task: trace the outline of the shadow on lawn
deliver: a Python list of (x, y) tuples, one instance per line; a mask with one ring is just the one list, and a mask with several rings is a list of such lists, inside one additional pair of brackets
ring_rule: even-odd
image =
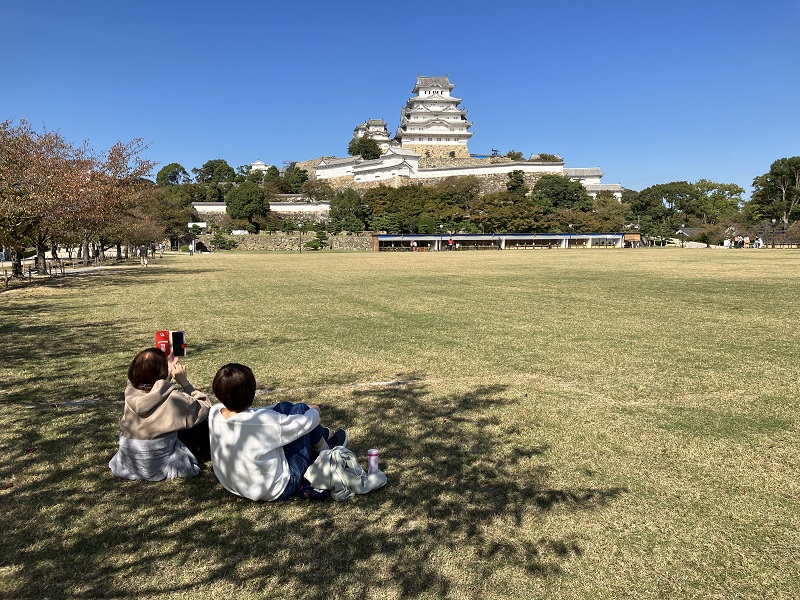
[[(13, 398), (0, 396), (0, 401), (8, 399), (21, 403), (50, 403), (68, 399), (82, 399), (103, 395), (110, 381), (119, 381), (115, 388), (121, 391), (132, 354), (120, 355), (118, 361), (114, 361), (116, 350), (126, 347), (125, 334), (139, 331), (136, 310), (120, 311), (118, 305), (108, 305), (108, 314), (124, 314), (124, 317), (105, 320), (90, 320), (79, 305), (70, 307), (63, 290), (80, 295), (91, 292), (97, 285), (126, 287), (180, 280), (186, 271), (165, 265), (157, 268), (124, 267), (40, 280), (31, 285), (38, 288), (35, 299), (22, 303), (9, 302), (3, 306), (0, 324), (0, 338), (3, 342), (2, 365), (6, 373), (0, 389), (18, 389)], [(103, 360), (93, 364), (83, 377), (75, 378), (75, 359), (96, 356), (103, 353)], [(106, 305), (92, 304), (93, 311), (102, 313)], [(120, 295), (118, 303), (131, 302), (130, 296)], [(50, 289), (59, 291), (50, 294)]]
[[(434, 397), (421, 383), (352, 392), (351, 406), (325, 412), (340, 424), (365, 432), (364, 444), (379, 439), (389, 486), (350, 503), (319, 502), (255, 503), (227, 494), (207, 469), (199, 478), (153, 484), (115, 480), (105, 465), (115, 449), (117, 414), (107, 406), (68, 414), (55, 411), (33, 411), (10, 418), (11, 434), (1, 437), (0, 451), (10, 459), (0, 467), (0, 497), (7, 525), (0, 546), (5, 583), (0, 583), (0, 595), (79, 598), (144, 596), (212, 588), (219, 594), (247, 590), (255, 597), (314, 597), (419, 596), (441, 597), (470, 590), (485, 596), (486, 583), (499, 568), (512, 568), (532, 578), (560, 573), (563, 562), (582, 553), (579, 535), (550, 538), (537, 533), (529, 521), (543, 518), (549, 511), (597, 509), (626, 490), (618, 488), (552, 489), (548, 484), (547, 447), (529, 439), (525, 423), (504, 427), (496, 414), (505, 407), (504, 386), (480, 386), (468, 392)], [(14, 485), (15, 474), (29, 474), (31, 483)], [(367, 446), (355, 450), (362, 457)]]

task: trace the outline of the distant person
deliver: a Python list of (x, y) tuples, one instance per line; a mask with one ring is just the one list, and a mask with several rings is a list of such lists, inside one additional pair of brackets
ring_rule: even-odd
[(163, 258), (164, 250), (165, 250), (165, 246), (163, 242), (162, 241), (159, 245), (159, 248), (160, 258)]
[(148, 263), (147, 256), (148, 258), (148, 246), (142, 243), (139, 248), (139, 253), (140, 261), (142, 266), (147, 267)]
[(285, 402), (262, 408), (251, 408), (255, 396), (256, 381), (252, 370), (243, 364), (230, 363), (219, 369), (213, 381), (214, 393), (221, 404), (215, 404), (211, 409), (209, 417), (211, 455), (215, 475), (225, 489), (234, 494), (256, 501), (271, 501), (284, 500), (295, 496), (317, 498), (330, 496), (312, 489), (303, 476), (315, 456), (321, 451), (337, 446), (346, 446), (348, 439), (347, 433), (340, 429), (330, 436), (330, 430), (320, 425), (319, 406)]
[[(159, 348), (149, 348), (137, 354), (129, 367), (123, 415), (120, 424), (119, 450), (108, 464), (114, 475), (128, 479), (157, 481), (169, 478), (196, 476), (200, 471), (199, 461), (210, 457), (207, 419), (211, 404), (206, 394), (195, 389), (188, 380), (185, 367), (174, 357), (168, 359)], [(169, 382), (173, 378), (181, 387), (181, 391)]]

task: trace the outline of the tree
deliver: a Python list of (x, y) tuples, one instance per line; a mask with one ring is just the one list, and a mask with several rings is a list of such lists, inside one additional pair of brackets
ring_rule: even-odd
[(716, 183), (705, 179), (701, 179), (694, 183), (695, 191), (693, 201), (686, 205), (684, 212), (688, 215), (699, 218), (704, 225), (716, 225), (726, 218), (734, 216), (739, 212), (744, 189), (735, 184), (726, 184)]
[(203, 164), (201, 168), (193, 168), (192, 171), (195, 176), (195, 180), (199, 183), (213, 183), (234, 182), (236, 174), (233, 168), (223, 159), (212, 159)]
[(529, 189), (525, 182), (524, 172), (521, 170), (515, 170), (510, 172), (508, 176), (507, 189), (510, 192), (517, 195), (524, 196), (528, 193)]
[(10, 121), (0, 122), (0, 244), (11, 249), (12, 276), (22, 277), (22, 257), (25, 247), (35, 243), (38, 249), (55, 228), (62, 228), (65, 219), (79, 210), (81, 189), (90, 177), (92, 161), (85, 148), (76, 149), (57, 132), (35, 132), (27, 121), (22, 120), (16, 126)]
[(288, 193), (292, 193), (295, 194), (300, 192), (304, 183), (308, 180), (308, 172), (304, 169), (300, 169), (293, 166), (288, 169), (283, 179), (284, 179)]
[(225, 195), (226, 207), (226, 211), (232, 218), (246, 220), (258, 230), (261, 228), (261, 223), (268, 215), (270, 211), (270, 207), (268, 197), (265, 191), (259, 186), (252, 182), (246, 181), (234, 187)]
[(523, 158), (523, 153), (512, 149), (508, 153), (507, 151), (506, 157), (512, 160), (513, 161), (521, 161)]
[(754, 179), (753, 183), (754, 191), (751, 197), (751, 203), (757, 208), (756, 212), (764, 218), (769, 219), (773, 218), (782, 222), (784, 229), (792, 227), (800, 216), (800, 155), (789, 158), (781, 158), (772, 163), (769, 172)]
[(343, 221), (351, 216), (363, 221), (368, 216), (359, 193), (355, 189), (347, 188), (336, 193), (331, 201), (329, 216), (332, 221)]
[(360, 155), (365, 160), (377, 159), (381, 156), (382, 151), (379, 145), (374, 139), (367, 137), (353, 138), (348, 146), (348, 154), (352, 156), (356, 156)]
[(423, 234), (434, 234), (437, 230), (437, 225), (436, 221), (432, 216), (427, 214), (420, 215), (418, 222), (418, 233)]
[(118, 240), (120, 236), (125, 236), (125, 228), (120, 226), (120, 221), (135, 221), (141, 215), (141, 211), (137, 208), (140, 192), (154, 184), (144, 178), (152, 169), (155, 163), (141, 157), (142, 152), (148, 148), (142, 138), (137, 138), (127, 143), (117, 142), (106, 152), (94, 159), (94, 165), (89, 179), (82, 188), (81, 207), (75, 220), (76, 231), (80, 232), (82, 239), (82, 256), (88, 261), (90, 241), (99, 243), (101, 252), (105, 246), (105, 242), (110, 239)]
[(618, 201), (616, 197), (610, 192), (603, 191), (598, 194), (594, 201), (594, 214), (596, 218), (596, 230), (604, 232), (618, 232), (622, 230), (626, 224), (630, 223), (631, 215), (629, 206)]
[(177, 163), (171, 163), (160, 169), (156, 177), (156, 184), (160, 186), (173, 186), (188, 183), (190, 179), (189, 175), (186, 171), (183, 166)]
[(643, 201), (653, 208), (662, 207), (666, 210), (666, 216), (673, 216), (679, 212), (683, 212), (691, 208), (696, 201), (697, 190), (693, 185), (685, 181), (680, 181), (661, 184), (657, 184), (644, 189), (639, 194), (639, 202)]
[(560, 175), (552, 174), (546, 174), (541, 177), (534, 186), (534, 191), (549, 200), (555, 209), (591, 210), (592, 206), (591, 198), (586, 190), (581, 183)]
[(315, 236), (316, 237), (304, 244), (305, 247), (312, 250), (320, 250), (329, 246), (327, 234), (324, 227), (317, 227), (315, 232)]
[(305, 194), (310, 200), (317, 202), (330, 202), (335, 194), (334, 190), (328, 182), (320, 179), (313, 179), (304, 182), (301, 187), (301, 192)]

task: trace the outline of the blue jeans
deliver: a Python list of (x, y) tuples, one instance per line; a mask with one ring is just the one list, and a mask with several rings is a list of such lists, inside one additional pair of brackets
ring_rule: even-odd
[[(323, 435), (322, 426), (318, 425), (310, 432), (282, 447), (289, 467), (290, 479), (279, 500), (284, 500), (293, 496), (304, 480), (304, 474), (311, 462), (311, 446), (319, 442)], [(277, 412), (286, 415), (303, 414), (309, 410), (309, 406), (304, 403), (293, 404), (285, 400), (272, 408)]]

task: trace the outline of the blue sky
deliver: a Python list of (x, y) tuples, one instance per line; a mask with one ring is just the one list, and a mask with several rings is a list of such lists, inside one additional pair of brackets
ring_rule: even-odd
[(422, 3), (338, 2), (268, 3), (229, 1), (124, 2), (85, 0), (35, 2), (0, 0), (2, 74), (0, 78), (0, 119), (27, 119), (37, 128), (57, 129), (74, 142), (88, 141), (97, 151), (140, 136), (150, 145), (145, 156), (163, 165), (178, 161), (188, 170), (214, 158), (223, 158), (235, 167), (260, 159), (271, 165), (329, 155), (344, 156), (354, 127), (368, 118), (384, 118), (393, 134), (418, 74), (433, 76), (448, 74), (473, 124), (470, 152), (515, 151), (561, 153), (568, 167), (602, 167), (605, 181), (638, 190), (657, 183), (705, 178), (746, 188), (779, 157), (800, 155), (800, 0), (521, 2), (426, 1)]

